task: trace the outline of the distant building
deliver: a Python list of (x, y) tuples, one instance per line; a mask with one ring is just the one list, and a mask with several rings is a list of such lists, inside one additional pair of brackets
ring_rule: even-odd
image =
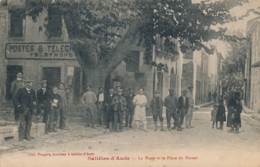
[[(156, 37), (157, 45), (153, 47), (152, 56), (152, 64), (145, 64), (145, 55), (144, 48), (138, 48), (134, 51), (130, 52), (126, 59), (119, 65), (111, 75), (112, 87), (116, 87), (118, 85), (123, 86), (121, 87), (127, 91), (129, 88), (133, 88), (136, 91), (141, 87), (145, 89), (145, 93), (149, 101), (153, 96), (153, 92), (156, 90), (160, 91), (163, 98), (169, 94), (168, 89), (171, 88), (175, 89), (176, 94), (180, 96), (181, 83), (180, 79), (181, 79), (180, 74), (182, 66), (179, 58), (179, 54), (172, 53), (168, 51), (163, 45), (164, 40), (158, 36)], [(178, 50), (176, 45), (176, 47), (176, 53)]]
[(245, 72), (246, 82), (246, 86), (245, 101), (247, 106), (254, 110), (259, 111), (260, 109), (260, 98), (259, 100), (260, 94), (260, 44), (260, 17), (254, 19), (247, 22), (247, 28), (248, 46), (248, 50), (247, 54)]
[(205, 50), (196, 51), (193, 53), (194, 73), (194, 80), (193, 85), (194, 89), (195, 103), (197, 105), (201, 104), (206, 103), (213, 100), (213, 94), (216, 90), (218, 98), (221, 96), (221, 82), (220, 78), (221, 62), (222, 58), (221, 54), (217, 52), (216, 48), (213, 46), (209, 46), (213, 49), (213, 53), (209, 55), (209, 54), (204, 51)]

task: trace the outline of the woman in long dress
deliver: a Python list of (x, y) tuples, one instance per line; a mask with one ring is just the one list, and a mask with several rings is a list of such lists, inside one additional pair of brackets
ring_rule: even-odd
[(138, 93), (133, 99), (133, 103), (135, 106), (134, 115), (134, 119), (137, 129), (141, 128), (140, 127), (140, 124), (144, 125), (143, 126), (143, 128), (145, 132), (147, 131), (146, 128), (146, 111), (147, 99), (145, 95), (144, 94), (144, 90), (143, 88), (139, 88), (139, 92)]

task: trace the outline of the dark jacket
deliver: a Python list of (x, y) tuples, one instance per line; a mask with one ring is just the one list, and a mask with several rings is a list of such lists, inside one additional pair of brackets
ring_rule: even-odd
[[(60, 95), (58, 94), (51, 93), (49, 100), (50, 100), (50, 107), (53, 108), (51, 107), (56, 108), (60, 108), (61, 107), (62, 99)], [(53, 106), (52, 104), (56, 99), (57, 103), (57, 106)]]
[(222, 102), (221, 104), (219, 104), (216, 117), (216, 121), (218, 121), (222, 122), (226, 121), (226, 114), (225, 113), (226, 111), (224, 106)]
[(124, 111), (126, 108), (127, 103), (125, 99), (126, 98), (122, 96), (118, 96), (118, 95), (114, 97), (111, 103), (111, 105), (113, 105), (114, 112), (115, 111)]
[(178, 109), (187, 109), (188, 111), (189, 105), (189, 100), (187, 96), (185, 96), (185, 105), (184, 102), (184, 96), (180, 96), (178, 99)]
[(151, 100), (150, 105), (150, 107), (153, 115), (157, 115), (158, 113), (162, 113), (163, 109), (163, 100), (159, 97), (155, 97)]
[(134, 108), (133, 99), (135, 95), (133, 93), (132, 95), (129, 94), (126, 96), (127, 106), (128, 109), (133, 109)]
[(37, 96), (38, 104), (41, 104), (39, 103), (43, 104), (47, 104), (47, 103), (49, 100), (51, 93), (51, 91), (47, 89), (46, 89), (45, 93), (43, 93), (43, 89), (39, 89), (38, 91), (37, 89)]
[(175, 95), (171, 96), (170, 95), (166, 97), (164, 101), (164, 106), (166, 107), (166, 111), (175, 112), (177, 109), (177, 99)]
[(37, 102), (36, 101), (35, 91), (32, 89), (31, 89), (29, 94), (26, 88), (21, 88), (21, 90), (20, 88), (14, 98), (15, 105), (16, 107), (20, 106), (19, 108), (20, 110), (18, 111), (23, 112), (25, 108), (29, 108), (32, 112), (34, 106), (33, 103), (33, 102)]

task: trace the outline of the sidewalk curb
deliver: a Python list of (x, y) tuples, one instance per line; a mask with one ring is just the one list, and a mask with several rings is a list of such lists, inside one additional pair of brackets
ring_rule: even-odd
[(243, 104), (243, 112), (246, 114), (250, 115), (250, 117), (258, 121), (260, 121), (260, 113), (257, 112), (249, 108)]
[(199, 105), (195, 105), (194, 107), (194, 111), (196, 111), (204, 107), (206, 107), (210, 106), (214, 104), (214, 102), (207, 102), (209, 103), (204, 103)]

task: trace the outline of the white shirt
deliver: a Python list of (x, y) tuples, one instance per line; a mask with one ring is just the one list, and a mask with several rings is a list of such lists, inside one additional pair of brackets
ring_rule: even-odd
[(104, 102), (104, 93), (100, 93), (98, 97), (98, 102)]

